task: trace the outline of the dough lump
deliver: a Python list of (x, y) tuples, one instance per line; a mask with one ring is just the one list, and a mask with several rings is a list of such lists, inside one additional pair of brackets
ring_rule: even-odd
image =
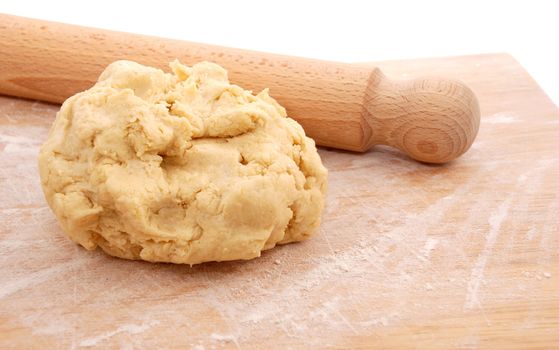
[(304, 240), (319, 226), (327, 184), (327, 175), (312, 139), (306, 137), (301, 125), (286, 116), (286, 111), (265, 90), (257, 95), (229, 83), (226, 70), (215, 64), (204, 61), (189, 68), (175, 61), (170, 64), (172, 74), (130, 61), (116, 61), (107, 67), (93, 87), (66, 100), (58, 114), (39, 156), (40, 176), (45, 197), (65, 232), (71, 239), (90, 250), (100, 247), (108, 254), (127, 259), (194, 264), (204, 262), (254, 258), (275, 245)]

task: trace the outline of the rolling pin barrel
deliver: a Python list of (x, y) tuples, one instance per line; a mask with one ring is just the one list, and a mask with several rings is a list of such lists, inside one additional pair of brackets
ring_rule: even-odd
[(436, 78), (399, 81), (387, 79), (378, 68), (255, 52), (196, 43), (123, 33), (5, 15), (0, 15), (0, 93), (22, 97), (60, 103), (70, 96), (91, 86), (106, 66), (114, 60), (125, 59), (165, 69), (168, 63), (176, 58), (189, 65), (206, 60), (218, 63), (229, 71), (230, 81), (256, 92), (269, 87), (271, 95), (287, 108), (289, 116), (301, 123), (307, 134), (320, 145), (354, 151), (365, 151), (379, 143), (398, 148), (416, 160), (433, 163), (443, 163), (454, 159), (462, 154), (471, 146), (479, 128), (479, 105), (473, 92), (461, 82)]

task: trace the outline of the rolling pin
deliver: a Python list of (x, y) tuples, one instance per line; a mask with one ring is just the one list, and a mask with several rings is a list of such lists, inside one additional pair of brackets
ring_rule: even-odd
[(271, 96), (286, 108), (289, 116), (298, 121), (318, 145), (363, 152), (378, 144), (396, 147), (414, 159), (431, 163), (442, 163), (450, 161), (464, 153), (473, 143), (479, 127), (479, 105), (473, 92), (460, 81), (435, 78), (408, 80), (390, 80), (376, 67), (278, 55), (161, 38), (96, 29), (0, 14), (0, 93), (14, 96), (60, 103), (72, 95), (91, 87), (108, 63), (121, 59), (133, 60), (142, 64), (167, 69), (168, 63), (176, 58), (189, 65), (205, 60), (215, 62), (228, 70), (230, 80), (234, 83), (256, 92), (269, 87)]

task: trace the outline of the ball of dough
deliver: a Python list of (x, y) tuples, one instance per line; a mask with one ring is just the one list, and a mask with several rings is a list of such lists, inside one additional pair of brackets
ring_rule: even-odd
[(126, 61), (117, 61), (108, 66), (93, 87), (68, 99), (62, 106), (39, 155), (39, 169), (45, 197), (65, 232), (71, 239), (90, 250), (100, 247), (109, 254), (122, 258), (152, 261), (194, 264), (204, 262), (254, 258), (275, 245), (304, 240), (318, 227), (326, 193), (327, 171), (322, 165), (313, 140), (306, 137), (301, 125), (286, 116), (286, 111), (265, 90), (257, 95), (229, 83), (226, 71), (216, 64), (205, 62), (188, 67), (176, 61), (170, 64), (172, 73)]

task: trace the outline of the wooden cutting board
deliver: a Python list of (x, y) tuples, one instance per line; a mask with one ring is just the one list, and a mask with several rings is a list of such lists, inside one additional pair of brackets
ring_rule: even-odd
[(557, 348), (559, 339), (559, 111), (514, 58), (504, 54), (487, 55), (380, 63), (379, 67), (392, 77), (414, 77), (428, 73), (462, 79), (474, 89), (481, 103), (482, 121), (479, 135), (471, 150), (458, 160), (443, 166), (422, 165), (386, 147), (362, 154), (324, 149), (319, 151), (330, 172), (327, 206), (319, 233), (309, 241), (277, 248), (252, 261), (205, 264), (191, 267), (120, 260), (76, 246), (63, 235), (41, 194), (35, 156), (56, 114), (58, 106), (0, 96), (0, 348), (52, 349), (90, 347), (109, 348), (276, 349), (345, 348)]

